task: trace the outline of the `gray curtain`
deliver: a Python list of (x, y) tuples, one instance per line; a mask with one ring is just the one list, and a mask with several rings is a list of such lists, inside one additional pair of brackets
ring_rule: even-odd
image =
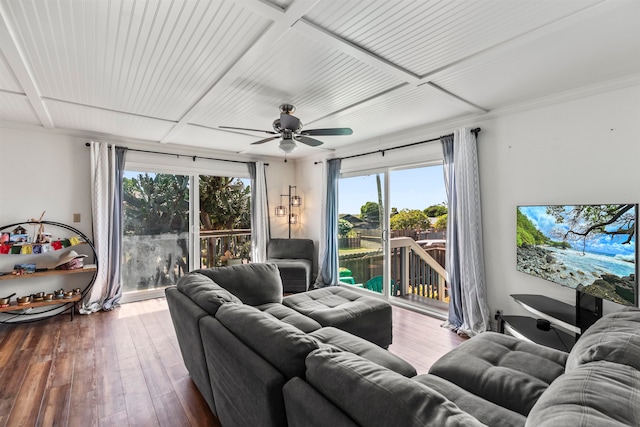
[(117, 306), (122, 294), (121, 265), (120, 261), (122, 257), (122, 226), (123, 222), (122, 203), (122, 186), (125, 160), (127, 149), (98, 142), (91, 142), (91, 185), (93, 232), (94, 245), (96, 250), (98, 270), (92, 289), (82, 302), (81, 313), (90, 313), (101, 310), (110, 310)]
[(443, 147), (445, 184), (448, 200), (447, 240), (446, 261), (447, 280), (449, 288), (450, 301), (448, 321), (443, 325), (463, 335), (472, 336), (489, 329), (489, 310), (487, 305), (483, 250), (481, 210), (476, 136), (469, 129), (465, 128), (456, 131), (452, 136), (442, 137), (441, 142)]
[(109, 278), (108, 283), (107, 296), (103, 304), (103, 310), (108, 311), (119, 305), (122, 294), (121, 266), (122, 252), (123, 224), (123, 179), (127, 148), (121, 147), (115, 147), (114, 191), (112, 217), (112, 236), (110, 253), (111, 255), (111, 261), (109, 265)]
[(334, 286), (338, 285), (338, 270), (339, 266), (338, 253), (338, 183), (341, 163), (341, 159), (332, 159), (327, 162), (326, 171), (326, 185), (324, 219), (322, 223), (319, 260), (319, 271), (316, 283), (316, 287)]
[(252, 262), (265, 262), (267, 258), (266, 253), (266, 247), (270, 236), (268, 198), (267, 195), (265, 165), (262, 161), (261, 162), (248, 163), (248, 167), (251, 180), (251, 235), (252, 257)]

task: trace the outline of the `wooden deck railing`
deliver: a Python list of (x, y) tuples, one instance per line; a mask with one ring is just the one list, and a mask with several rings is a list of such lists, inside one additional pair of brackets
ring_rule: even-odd
[(391, 252), (391, 272), (392, 280), (399, 284), (400, 292), (401, 295), (415, 295), (444, 302), (448, 300), (448, 295), (445, 283), (446, 272), (444, 268), (420, 246), (413, 239), (406, 237), (390, 238)]
[(236, 262), (243, 262), (244, 259), (250, 260), (251, 246), (251, 229), (226, 229), (224, 230), (200, 230), (200, 250), (201, 268), (205, 268), (226, 265), (225, 252), (229, 251)]

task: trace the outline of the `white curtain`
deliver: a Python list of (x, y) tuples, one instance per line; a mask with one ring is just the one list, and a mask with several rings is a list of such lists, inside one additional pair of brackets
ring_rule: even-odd
[(120, 267), (122, 238), (122, 184), (126, 149), (92, 141), (90, 145), (91, 169), (91, 191), (94, 246), (96, 250), (98, 270), (96, 279), (90, 292), (82, 302), (81, 313), (90, 313), (101, 310), (109, 310), (117, 306), (122, 292)]
[(252, 262), (265, 262), (267, 258), (266, 249), (270, 234), (269, 225), (269, 213), (265, 169), (265, 164), (262, 162), (248, 163), (248, 165), (251, 181), (251, 224)]
[(490, 316), (487, 302), (484, 266), (481, 209), (476, 136), (467, 127), (454, 132), (453, 137), (442, 137), (444, 160), (445, 186), (447, 190), (448, 202), (447, 243), (446, 260), (447, 280), (450, 290), (450, 298), (449, 319), (443, 326), (451, 328), (461, 334), (472, 336), (488, 330)]

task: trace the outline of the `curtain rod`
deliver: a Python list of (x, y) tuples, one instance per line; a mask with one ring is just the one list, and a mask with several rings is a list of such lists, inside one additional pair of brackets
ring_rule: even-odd
[[(339, 158), (341, 160), (363, 156), (368, 155), (380, 153), (384, 156), (385, 152), (403, 148), (405, 148), (417, 145), (441, 140), (443, 138), (449, 136), (453, 136), (453, 133), (446, 135), (440, 137), (422, 141), (406, 144), (386, 149), (382, 149), (374, 151), (357, 154), (343, 157)], [(481, 130), (481, 128), (475, 128), (470, 131), (477, 137), (477, 135)]]
[[(229, 162), (246, 164), (253, 163), (251, 162), (236, 160), (224, 159), (205, 157), (192, 155), (185, 155), (173, 153), (161, 152), (149, 150), (135, 149), (120, 146), (116, 146), (116, 148), (125, 148), (129, 151), (132, 151), (145, 153), (165, 155), (180, 157), (191, 157), (194, 162), (198, 159)], [(88, 147), (91, 145), (87, 142), (85, 145)], [(265, 163), (265, 167), (269, 165), (268, 163)]]

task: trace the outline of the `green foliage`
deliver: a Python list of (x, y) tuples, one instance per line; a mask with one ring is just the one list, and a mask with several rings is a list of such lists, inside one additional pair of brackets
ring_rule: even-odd
[(437, 230), (446, 230), (447, 228), (448, 214), (446, 213), (444, 214), (439, 216), (436, 221), (433, 227)]
[(170, 232), (179, 232), (188, 231), (189, 205), (188, 199), (189, 193), (189, 176), (162, 174), (150, 175), (145, 173), (139, 175), (135, 178), (124, 178), (123, 186), (124, 234), (158, 234)]
[(380, 220), (379, 205), (378, 203), (369, 201), (364, 204), (361, 208), (360, 214), (361, 212), (360, 218), (364, 221), (375, 224), (379, 224)]
[(448, 209), (446, 205), (442, 204), (438, 205), (433, 205), (426, 208), (423, 211), (427, 217), (434, 218), (440, 217), (448, 213)]
[(250, 187), (245, 185), (240, 179), (229, 177), (210, 176), (200, 175), (200, 216), (201, 228), (205, 230), (236, 229), (246, 229), (250, 228)]
[(584, 245), (587, 238), (594, 234), (603, 234), (611, 236), (619, 235), (626, 236), (626, 241), (622, 243), (630, 244), (633, 240), (636, 230), (635, 223), (635, 205), (631, 204), (619, 204), (615, 205), (581, 205), (572, 207), (571, 211), (565, 211), (565, 206), (548, 206), (546, 210), (547, 214), (553, 216), (558, 224), (563, 223), (568, 226), (568, 230), (561, 236), (562, 240), (582, 240)]
[(392, 230), (415, 229), (425, 229), (429, 228), (429, 220), (423, 211), (415, 210), (403, 209), (390, 218), (390, 226)]
[(348, 237), (349, 233), (352, 231), (353, 225), (348, 221), (343, 219), (339, 219), (338, 222), (338, 237)]
[[(156, 234), (188, 231), (189, 209), (189, 176), (166, 174), (141, 174), (134, 178), (124, 178), (123, 186), (124, 232), (128, 234)], [(237, 178), (210, 176), (200, 176), (200, 218), (202, 230), (250, 228), (250, 188)]]
[(539, 231), (531, 221), (518, 209), (517, 212), (517, 246), (519, 247), (524, 244), (531, 245), (545, 244), (551, 242), (543, 233)]

